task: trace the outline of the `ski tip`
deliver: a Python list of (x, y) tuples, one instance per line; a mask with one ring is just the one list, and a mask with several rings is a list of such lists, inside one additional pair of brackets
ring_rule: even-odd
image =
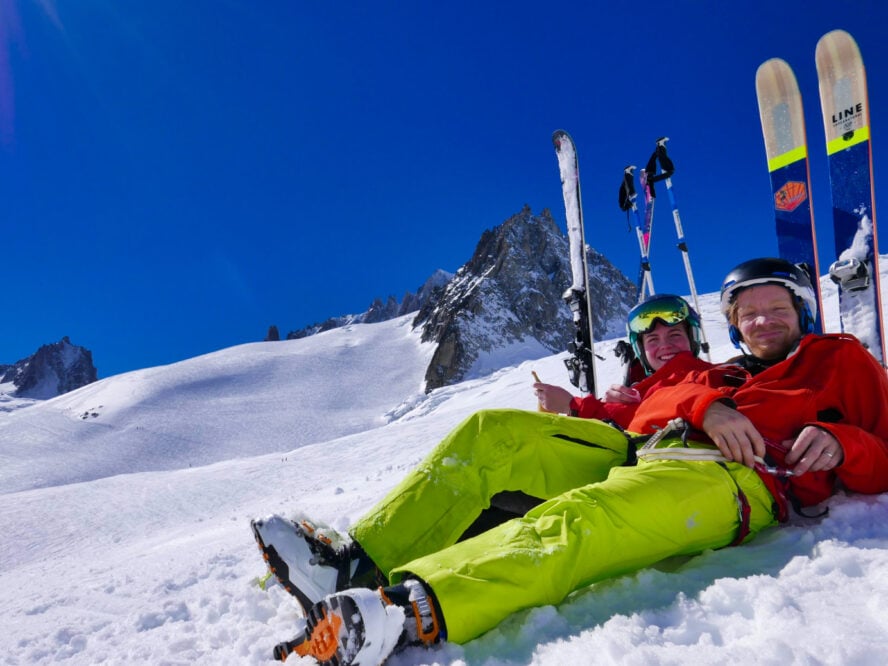
[(757, 84), (764, 79), (771, 77), (778, 79), (787, 78), (791, 78), (795, 82), (795, 76), (791, 67), (787, 61), (781, 58), (776, 57), (767, 60), (757, 67), (756, 78)]
[(856, 42), (849, 32), (841, 29), (835, 29), (823, 35), (818, 42), (841, 41), (852, 42), (856, 44)]
[(861, 59), (860, 49), (855, 39), (846, 30), (836, 29), (825, 34), (819, 39), (815, 51), (815, 59), (819, 62), (830, 58), (843, 57), (848, 58)]

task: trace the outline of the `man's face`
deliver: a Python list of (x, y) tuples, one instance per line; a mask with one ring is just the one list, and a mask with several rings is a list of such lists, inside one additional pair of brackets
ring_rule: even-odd
[(799, 316), (793, 302), (793, 296), (787, 288), (777, 285), (757, 285), (743, 290), (736, 296), (736, 325), (740, 332), (744, 341), (753, 355), (764, 360), (784, 359), (802, 335), (799, 323)]

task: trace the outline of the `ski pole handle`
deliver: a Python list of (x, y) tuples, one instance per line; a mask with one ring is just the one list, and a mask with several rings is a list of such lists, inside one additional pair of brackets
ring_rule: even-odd
[[(656, 147), (645, 168), (645, 170), (650, 178), (651, 182), (657, 182), (670, 178), (675, 171), (674, 164), (667, 154), (666, 143), (670, 138), (664, 136), (657, 139)], [(657, 167), (658, 163), (660, 168), (660, 173), (657, 173)]]

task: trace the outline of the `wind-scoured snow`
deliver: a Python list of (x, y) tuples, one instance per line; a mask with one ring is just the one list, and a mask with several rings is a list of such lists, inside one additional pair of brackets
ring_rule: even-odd
[[(518, 348), (509, 368), (424, 395), (420, 386), (430, 351), (409, 328), (410, 317), (374, 324), (356, 325), (299, 340), (244, 345), (175, 364), (112, 377), (47, 402), (5, 400), (11, 411), (0, 411), (0, 664), (270, 664), (273, 644), (291, 637), (299, 614), (294, 600), (276, 585), (263, 592), (254, 582), (265, 570), (247, 523), (255, 516), (301, 510), (345, 531), (463, 418), (477, 409), (505, 407), (535, 409), (531, 373), (569, 388), (561, 355), (523, 362)], [(888, 494), (876, 496), (840, 495), (829, 502), (830, 514), (817, 520), (795, 518), (790, 525), (767, 531), (749, 544), (672, 562), (579, 591), (563, 603), (518, 613), (467, 646), (444, 645), (430, 651), (414, 648), (391, 658), (389, 666), (429, 664), (504, 666), (524, 664), (888, 664)], [(715, 361), (733, 355), (714, 294), (701, 297), (701, 308)], [(620, 379), (612, 341), (595, 346), (604, 359), (597, 371), (602, 388)], [(835, 289), (826, 280), (827, 329), (836, 330)]]

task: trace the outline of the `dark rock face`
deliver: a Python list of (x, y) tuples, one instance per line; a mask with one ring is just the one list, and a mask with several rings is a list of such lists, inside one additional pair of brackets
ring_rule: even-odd
[(12, 382), (16, 388), (15, 396), (24, 398), (47, 399), (66, 393), (97, 380), (97, 370), (93, 364), (91, 352), (83, 347), (73, 345), (67, 336), (57, 343), (41, 346), (35, 354), (10, 366), (0, 366), (0, 383)]
[[(571, 282), (568, 243), (547, 210), (535, 217), (527, 207), (494, 229), (484, 232), (471, 260), (459, 270), (437, 299), (430, 300), (417, 315), (413, 326), (422, 326), (422, 341), (438, 343), (426, 375), (426, 391), (498, 369), (497, 360), (505, 361), (510, 349), (528, 359), (565, 350), (573, 335), (571, 315), (562, 297)], [(598, 252), (588, 249), (593, 310), (593, 325), (597, 340), (622, 334), (626, 314), (635, 302), (636, 286)]]

